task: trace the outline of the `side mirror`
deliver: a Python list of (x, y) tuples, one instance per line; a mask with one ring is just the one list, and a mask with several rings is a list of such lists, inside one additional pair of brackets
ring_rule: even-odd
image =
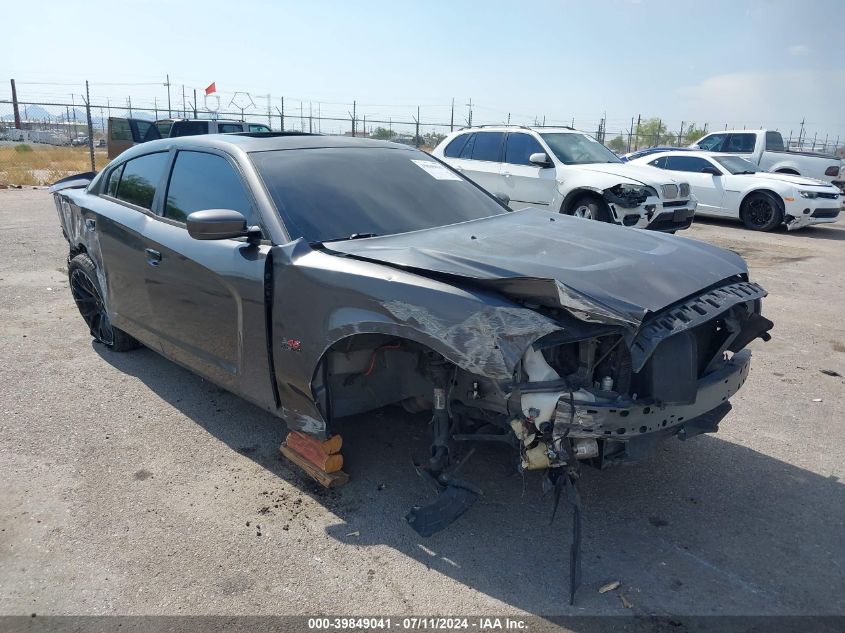
[(709, 174), (715, 176), (722, 176), (722, 174), (717, 168), (710, 166), (706, 167), (704, 167), (701, 171), (701, 173), (704, 173)]
[(187, 216), (186, 223), (188, 232), (191, 237), (198, 240), (217, 240), (245, 236), (249, 233), (245, 217), (240, 212), (224, 209), (213, 209), (193, 212)]
[(494, 194), (497, 199), (507, 206), (510, 202), (510, 196), (505, 193), (500, 193), (502, 192)]
[(529, 162), (533, 165), (541, 167), (546, 167), (551, 166), (551, 162), (548, 157), (546, 153), (542, 152), (538, 152), (530, 155)]

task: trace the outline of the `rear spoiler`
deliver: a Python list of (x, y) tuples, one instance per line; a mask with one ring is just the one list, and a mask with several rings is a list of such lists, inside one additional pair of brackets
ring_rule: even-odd
[(82, 188), (87, 187), (97, 174), (97, 172), (85, 172), (63, 178), (52, 184), (49, 188), (49, 192), (54, 193), (64, 189), (73, 188)]

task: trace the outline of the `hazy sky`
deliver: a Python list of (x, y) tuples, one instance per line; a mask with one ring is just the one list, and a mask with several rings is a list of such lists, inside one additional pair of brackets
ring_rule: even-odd
[[(5, 8), (0, 64), (8, 78), (0, 85), (0, 98), (10, 98), (9, 77), (18, 80), (19, 99), (66, 101), (85, 90), (80, 82), (91, 80), (93, 101), (125, 104), (129, 94), (135, 106), (167, 103), (164, 75), (170, 73), (172, 102), (181, 106), (181, 84), (190, 92), (215, 80), (225, 108), (236, 91), (248, 92), (257, 110), (266, 112), (268, 92), (274, 109), (285, 95), (287, 112), (309, 101), (325, 115), (345, 116), (354, 98), (368, 118), (410, 119), (420, 104), (423, 122), (449, 122), (451, 99), (456, 99), (456, 123), (463, 124), (472, 98), (474, 123), (504, 121), (510, 112), (512, 122), (531, 123), (535, 117), (592, 130), (606, 110), (610, 133), (628, 126), (633, 115), (660, 116), (675, 130), (682, 120), (723, 126), (776, 127), (788, 135), (806, 117), (808, 132), (845, 136), (845, 121), (841, 115), (845, 101), (845, 0), (673, 0), (622, 0), (503, 2), (367, 2), (218, 2), (186, 3), (146, 1), (75, 2), (39, 0), (36, 11), (20, 1)], [(250, 99), (240, 94), (238, 102), (251, 108)]]

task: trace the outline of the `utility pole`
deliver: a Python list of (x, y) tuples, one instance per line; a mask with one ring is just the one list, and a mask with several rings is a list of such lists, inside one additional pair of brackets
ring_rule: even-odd
[(193, 118), (196, 119), (198, 118), (197, 103), (197, 96), (196, 89), (193, 89)]
[(126, 99), (128, 99), (128, 106), (130, 118), (133, 116), (132, 111), (131, 96), (130, 96)]
[(417, 116), (415, 119), (412, 114), (412, 118), (414, 118), (416, 126), (415, 129), (415, 136), (414, 141), (415, 147), (419, 148), (419, 111), (420, 109), (418, 105), (417, 112)]
[(312, 104), (309, 100), (309, 133), (313, 133), (313, 127), (312, 123), (313, 119), (312, 120), (313, 115)]
[(678, 136), (678, 140), (677, 144), (679, 148), (681, 145), (681, 140), (683, 136), (683, 132), (685, 124), (685, 121), (682, 121), (680, 128), (680, 130)]
[(13, 106), (13, 112), (15, 128), (17, 129), (21, 129), (21, 122), (18, 102), (15, 81), (14, 79), (11, 79), (11, 86)]
[(284, 97), (281, 97), (281, 109), (279, 110), (281, 121), (281, 131), (284, 132), (285, 130), (285, 125), (284, 104)]
[(451, 133), (454, 129), (454, 96), (452, 99), (451, 109), (450, 128)]
[(96, 171), (94, 150), (93, 125), (91, 115), (90, 96), (89, 87), (89, 83), (86, 79), (85, 86), (86, 84), (86, 95), (85, 99), (87, 119), (89, 156), (92, 171)]
[(635, 144), (634, 151), (637, 151), (638, 147), (640, 131), (641, 116), (639, 113), (637, 116), (636, 130), (635, 139)]
[(634, 120), (632, 116), (631, 123), (631, 127), (629, 128), (628, 139), (627, 148), (627, 152), (630, 153), (631, 151), (631, 144), (633, 132), (634, 122)]
[(509, 112), (507, 116), (507, 123), (508, 127), (510, 125), (511, 113)]
[(472, 101), (470, 97), (468, 104), (466, 104), (468, 108), (468, 112), (467, 125), (468, 127), (472, 127)]
[(803, 135), (804, 131), (805, 119), (802, 119), (799, 134), (798, 141), (799, 151), (803, 146)]
[(185, 91), (185, 87), (183, 83), (182, 85), (182, 118), (187, 118), (186, 115), (186, 106)]
[(272, 130), (271, 105), (271, 96), (269, 93), (266, 95), (267, 103), (267, 111), (268, 121), (268, 125)]
[(352, 136), (355, 137), (356, 135), (356, 102), (354, 99), (353, 104), (353, 109), (352, 113), (347, 113), (351, 115), (352, 129)]
[(170, 87), (171, 86), (169, 78), (169, 73), (166, 76), (166, 81), (165, 85), (167, 89), (168, 103), (168, 118), (172, 118), (171, 102)]

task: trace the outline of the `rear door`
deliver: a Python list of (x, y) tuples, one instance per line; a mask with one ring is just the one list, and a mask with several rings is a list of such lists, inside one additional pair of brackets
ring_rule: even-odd
[(501, 172), (502, 168), (501, 163), (505, 132), (487, 132), (481, 131), (473, 133), (462, 149), (458, 157), (449, 161), (454, 167), (483, 188), (493, 194), (504, 193), (505, 188)]
[(534, 153), (546, 153), (544, 149), (534, 137), (524, 132), (509, 132), (505, 141), (504, 161), (502, 165), (503, 190), (510, 198), (510, 206), (515, 209), (531, 206), (547, 209), (555, 194), (556, 182), (554, 166), (540, 167), (532, 164), (528, 158)]
[(152, 326), (152, 314), (144, 282), (145, 266), (143, 232), (153, 216), (152, 209), (161, 190), (169, 158), (167, 151), (138, 156), (108, 169), (99, 195), (98, 214), (85, 220), (85, 230), (96, 231), (102, 259), (101, 270), (105, 273), (108, 314), (113, 324), (131, 334), (146, 344), (155, 347), (156, 341)]
[(243, 213), (249, 225), (262, 225), (257, 208), (235, 160), (222, 152), (205, 149), (201, 151), (179, 151), (175, 153), (165, 194), (160, 198), (160, 215), (149, 223), (144, 233), (146, 260), (145, 283), (162, 352), (167, 356), (209, 378), (218, 384), (249, 397), (252, 393), (269, 395), (267, 364), (253, 357), (266, 353), (264, 319), (264, 267), (269, 246), (248, 244), (243, 238), (201, 241), (190, 238), (185, 225), (186, 216), (195, 211), (216, 208), (232, 209)]

